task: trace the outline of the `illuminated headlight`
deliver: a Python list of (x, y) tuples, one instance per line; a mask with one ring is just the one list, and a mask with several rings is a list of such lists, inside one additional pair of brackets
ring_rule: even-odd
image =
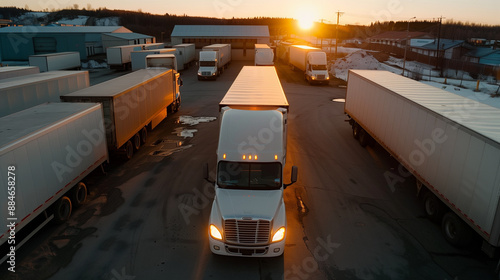
[(212, 73), (212, 76), (215, 76), (216, 74), (216, 72)]
[(329, 80), (330, 77), (328, 76), (326, 76), (326, 80)]
[(211, 224), (210, 227), (210, 233), (211, 237), (218, 240), (222, 240), (222, 235), (221, 233), (215, 225)]
[(316, 80), (316, 77), (314, 76), (310, 77), (313, 79), (311, 80)]
[(272, 239), (272, 242), (278, 242), (283, 240), (285, 236), (285, 227), (282, 227), (278, 229), (279, 230), (275, 232)]

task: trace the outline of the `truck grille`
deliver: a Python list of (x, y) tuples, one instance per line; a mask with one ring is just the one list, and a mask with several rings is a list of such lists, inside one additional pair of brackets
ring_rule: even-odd
[(264, 220), (243, 220), (229, 219), (224, 222), (224, 229), (226, 241), (239, 244), (265, 244), (269, 242), (270, 228), (270, 221)]
[(324, 80), (325, 79), (325, 75), (317, 75), (317, 79), (320, 80)]
[(201, 72), (202, 76), (211, 76), (211, 72), (206, 71), (208, 72), (203, 71), (205, 72)]

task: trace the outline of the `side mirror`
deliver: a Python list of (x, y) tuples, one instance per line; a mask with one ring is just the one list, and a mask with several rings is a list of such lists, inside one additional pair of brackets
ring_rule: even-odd
[(298, 173), (298, 167), (296, 166), (292, 166), (291, 179), (291, 183), (287, 184), (284, 184), (284, 189), (289, 186), (293, 184), (297, 181)]
[(209, 171), (209, 167), (208, 163), (205, 163), (203, 167), (203, 173), (204, 179), (208, 182), (212, 184), (215, 184), (215, 181), (211, 180), (210, 179), (209, 173), (210, 175)]

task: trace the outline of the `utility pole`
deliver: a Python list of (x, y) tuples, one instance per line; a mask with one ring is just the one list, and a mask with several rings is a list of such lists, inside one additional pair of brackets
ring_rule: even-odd
[(405, 47), (404, 52), (404, 56), (403, 67), (402, 76), (404, 76), (405, 71), (406, 57), (407, 51), (407, 47), (409, 39), (409, 30), (410, 22), (411, 20), (416, 18), (417, 17), (413, 17), (408, 20), (408, 22), (406, 36)]
[(441, 63), (440, 46), (441, 29), (442, 21), (443, 17), (442, 16), (439, 18), (439, 22), (438, 35), (437, 45), (436, 52), (437, 50), (436, 57), (436, 68), (439, 69), (440, 69), (440, 74), (441, 78), (443, 75), (443, 71)]
[(336, 33), (336, 37), (335, 50), (335, 60), (337, 57), (337, 53), (338, 39), (338, 35), (339, 21), (340, 15), (344, 14), (344, 12), (337, 11), (336, 13), (337, 15)]

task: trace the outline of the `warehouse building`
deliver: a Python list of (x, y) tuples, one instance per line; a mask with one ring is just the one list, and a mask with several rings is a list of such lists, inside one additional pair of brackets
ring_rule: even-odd
[[(27, 61), (30, 55), (60, 52), (79, 51), (81, 59), (87, 59), (87, 57), (97, 54), (105, 53), (104, 41), (108, 44), (118, 43), (123, 45), (139, 41), (154, 41), (154, 37), (134, 33), (130, 30), (121, 26), (12, 26), (0, 29), (0, 61)], [(110, 36), (103, 38), (104, 35), (109, 35), (112, 34), (116, 36)]]
[(195, 44), (196, 49), (200, 49), (204, 46), (215, 44), (231, 44), (232, 50), (232, 60), (254, 60), (254, 44), (269, 44), (270, 40), (269, 30), (268, 26), (238, 25), (176, 25), (171, 34), (171, 41), (172, 45), (188, 43)]
[(147, 35), (136, 33), (108, 33), (106, 34), (102, 34), (102, 42), (104, 49), (109, 47), (127, 45), (144, 44), (155, 43), (155, 37)]

